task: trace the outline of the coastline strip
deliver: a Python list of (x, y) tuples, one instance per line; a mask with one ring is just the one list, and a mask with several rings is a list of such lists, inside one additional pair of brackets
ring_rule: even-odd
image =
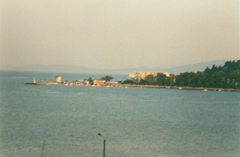
[[(127, 88), (130, 87), (147, 88), (162, 88), (171, 89), (188, 90), (195, 90), (212, 91), (231, 91), (240, 92), (240, 89), (236, 89), (220, 88), (213, 88), (197, 87), (185, 87), (171, 86), (167, 86), (151, 85), (141, 85), (125, 84), (112, 84), (111, 87), (123, 87)], [(27, 85), (69, 85), (74, 85), (79, 86), (79, 83), (72, 82), (66, 83), (49, 82), (40, 82), (36, 83), (24, 83)], [(105, 86), (109, 87), (109, 84), (104, 84), (100, 85), (97, 86)]]

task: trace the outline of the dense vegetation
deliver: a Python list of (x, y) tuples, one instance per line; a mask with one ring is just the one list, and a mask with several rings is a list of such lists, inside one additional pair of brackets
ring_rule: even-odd
[(101, 78), (101, 80), (110, 81), (114, 78), (111, 76), (107, 76), (109, 75), (106, 76)]
[(161, 73), (157, 74), (157, 77), (153, 77), (152, 75), (148, 75), (145, 80), (141, 79), (140, 81), (132, 80), (126, 80), (122, 83), (126, 84), (130, 84), (151, 85), (172, 86), (181, 86), (198, 87), (219, 88), (240, 88), (239, 69), (240, 71), (240, 60), (236, 60), (238, 61), (229, 61), (225, 62), (224, 66), (217, 66), (213, 65), (210, 70), (209, 66), (203, 71), (205, 72), (200, 72), (200, 71), (195, 73), (193, 72), (188, 72), (180, 73), (179, 75), (175, 75), (171, 74), (170, 77), (168, 77)]

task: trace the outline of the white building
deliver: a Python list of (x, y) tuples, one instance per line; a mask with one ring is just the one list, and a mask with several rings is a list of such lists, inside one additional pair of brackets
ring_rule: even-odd
[(34, 75), (33, 79), (33, 83), (36, 83), (36, 77)]
[(55, 75), (55, 82), (57, 83), (61, 83), (61, 76), (57, 75), (56, 77)]
[(93, 81), (94, 85), (104, 85), (106, 81), (101, 79), (96, 79)]
[(90, 84), (90, 82), (88, 81), (84, 81), (84, 85), (89, 86)]
[(168, 77), (170, 76), (170, 74), (166, 72), (134, 72), (129, 74), (129, 79), (138, 81), (139, 82), (142, 78), (143, 80), (146, 79), (147, 76), (152, 75), (153, 77), (157, 77), (157, 74), (163, 74)]

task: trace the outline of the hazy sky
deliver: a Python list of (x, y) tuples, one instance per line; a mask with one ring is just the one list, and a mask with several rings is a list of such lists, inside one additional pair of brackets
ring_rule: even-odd
[(97, 68), (107, 68), (111, 69), (118, 68), (149, 67), (162, 67), (164, 68), (215, 60), (234, 60), (239, 59), (239, 4), (238, 0), (0, 0), (0, 39), (1, 47), (0, 66), (9, 65), (16, 66), (36, 64), (51, 65), (55, 64), (81, 66)]

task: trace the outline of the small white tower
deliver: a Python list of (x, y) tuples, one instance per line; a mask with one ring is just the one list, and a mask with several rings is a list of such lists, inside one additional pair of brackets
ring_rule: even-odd
[(36, 77), (34, 75), (33, 79), (33, 83), (36, 83)]
[(57, 83), (61, 83), (61, 76), (57, 75), (55, 77), (55, 82)]

